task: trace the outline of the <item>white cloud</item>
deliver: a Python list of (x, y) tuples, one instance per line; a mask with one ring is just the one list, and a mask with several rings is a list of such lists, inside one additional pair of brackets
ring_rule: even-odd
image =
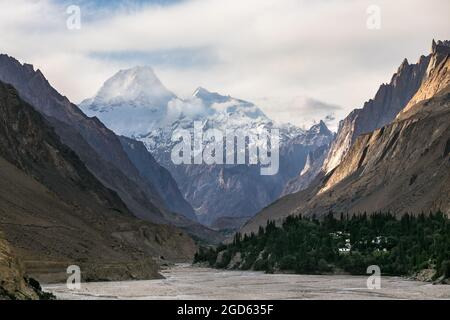
[[(138, 11), (116, 10), (110, 13), (98, 12), (92, 6), (81, 6), (82, 28), (78, 31), (67, 30), (65, 7), (52, 0), (18, 0), (14, 1), (0, 0), (0, 19), (1, 51), (14, 56), (22, 61), (31, 62), (41, 69), (55, 87), (76, 102), (93, 95), (105, 80), (121, 68), (133, 67), (134, 58), (125, 54), (139, 52), (139, 58), (147, 63), (154, 64), (154, 53), (177, 50), (205, 50), (213, 57), (203, 65), (198, 62), (181, 66), (183, 61), (152, 65), (169, 89), (183, 97), (187, 96), (199, 85), (214, 91), (257, 102), (264, 96), (263, 109), (269, 116), (279, 120), (288, 120), (299, 125), (307, 125), (316, 118), (315, 109), (309, 106), (307, 97), (342, 106), (343, 110), (335, 110), (338, 118), (373, 96), (380, 83), (388, 81), (405, 56), (412, 62), (428, 52), (432, 38), (450, 39), (450, 2), (446, 0), (431, 0), (426, 2), (418, 0), (339, 1), (335, 0), (308, 1), (302, 0), (190, 0), (168, 6), (147, 6)], [(366, 9), (372, 3), (381, 7), (381, 30), (366, 29)], [(118, 53), (125, 53), (122, 59), (101, 59), (91, 53)], [(327, 116), (322, 109), (316, 116)]]
[(188, 100), (173, 99), (169, 102), (168, 107), (167, 116), (165, 120), (166, 123), (170, 124), (177, 119), (179, 119), (179, 116), (182, 114), (188, 118), (192, 118), (193, 119), (198, 116), (205, 116), (211, 111), (207, 108), (206, 108), (200, 99), (193, 97)]
[(274, 96), (260, 98), (255, 101), (268, 114), (270, 114), (272, 119), (281, 123), (291, 123), (300, 125), (305, 129), (309, 129), (310, 125), (317, 123), (322, 120), (326, 123), (330, 130), (337, 131), (337, 121), (346, 116), (347, 110), (346, 110), (339, 106), (314, 99), (307, 96), (297, 96), (289, 98), (272, 97)]

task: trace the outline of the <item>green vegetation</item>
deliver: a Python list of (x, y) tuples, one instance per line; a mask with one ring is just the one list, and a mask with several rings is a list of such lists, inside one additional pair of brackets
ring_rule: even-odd
[[(389, 213), (382, 213), (371, 215), (364, 214), (351, 216), (341, 215), (338, 219), (331, 213), (322, 219), (298, 217), (288, 217), (280, 227), (270, 220), (265, 228), (260, 228), (257, 234), (246, 235), (236, 234), (233, 243), (209, 249), (201, 248), (195, 257), (195, 262), (208, 262), (210, 266), (220, 268), (230, 267), (244, 270), (251, 269), (269, 272), (280, 271), (290, 271), (309, 274), (342, 271), (354, 274), (366, 274), (368, 265), (378, 265), (384, 275), (408, 275), (426, 268), (434, 268), (437, 272), (435, 277), (450, 275), (450, 221), (442, 212), (431, 214), (414, 216), (406, 214), (399, 219)], [(231, 259), (239, 252), (240, 258), (237, 262)]]

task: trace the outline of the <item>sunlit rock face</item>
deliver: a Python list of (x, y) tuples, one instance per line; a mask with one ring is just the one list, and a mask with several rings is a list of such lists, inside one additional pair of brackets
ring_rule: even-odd
[(345, 119), (340, 122), (336, 138), (333, 143), (324, 162), (323, 171), (328, 173), (336, 167), (341, 161), (351, 146), (359, 135), (370, 132), (391, 122), (406, 105), (418, 90), (426, 74), (431, 55), (426, 56), (422, 56), (416, 64), (411, 64), (405, 59), (393, 76), (389, 84), (382, 84), (378, 90), (374, 98), (366, 102), (362, 108), (353, 110)]
[(424, 111), (419, 103), (447, 90), (450, 82), (450, 72), (448, 72), (450, 65), (450, 61), (449, 57), (450, 53), (450, 41), (438, 41), (437, 43), (433, 40), (431, 57), (424, 80), (420, 88), (412, 98), (407, 105), (397, 117), (399, 120), (408, 118), (418, 112)]

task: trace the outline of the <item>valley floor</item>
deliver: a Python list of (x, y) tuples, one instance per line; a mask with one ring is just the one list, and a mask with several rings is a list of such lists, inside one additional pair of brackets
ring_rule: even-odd
[(212, 269), (180, 264), (162, 271), (165, 278), (161, 280), (83, 283), (79, 291), (69, 291), (65, 284), (43, 285), (44, 290), (52, 292), (59, 299), (198, 299), (202, 300), (213, 299), (331, 299), (339, 300), (344, 299), (450, 299), (450, 285), (434, 285), (430, 283), (409, 280), (398, 277), (382, 277), (381, 289), (367, 289), (366, 284), (367, 277), (361, 276), (335, 275), (303, 275), (265, 274), (261, 272), (241, 271), (228, 271)]

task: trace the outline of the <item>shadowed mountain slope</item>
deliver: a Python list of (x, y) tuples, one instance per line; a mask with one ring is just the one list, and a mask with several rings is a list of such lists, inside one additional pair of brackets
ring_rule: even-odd
[(0, 82), (0, 226), (6, 238), (24, 264), (26, 274), (43, 281), (63, 281), (67, 277), (65, 270), (70, 264), (81, 265), (83, 280), (96, 280), (141, 278), (139, 279), (159, 277), (157, 260), (162, 256), (170, 260), (189, 260), (195, 251), (195, 245), (187, 235), (173, 227), (157, 225), (137, 220), (117, 194), (104, 186), (86, 167), (73, 151), (60, 142), (59, 138), (46, 119), (20, 98), (16, 90), (11, 86)]

